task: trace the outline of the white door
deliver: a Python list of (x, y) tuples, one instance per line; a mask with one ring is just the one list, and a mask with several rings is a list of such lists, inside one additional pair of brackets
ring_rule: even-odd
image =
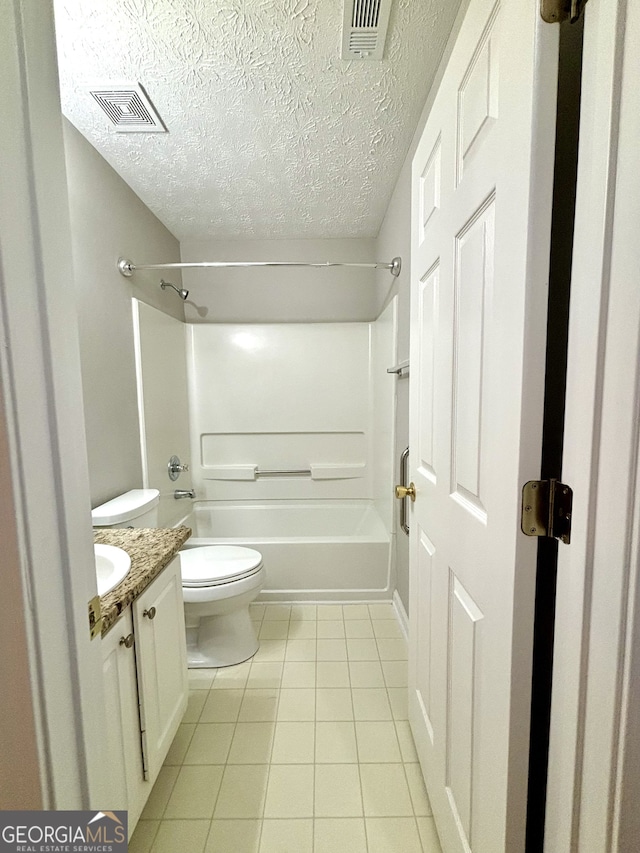
[(145, 779), (154, 782), (185, 713), (188, 695), (185, 628), (180, 566), (177, 556), (133, 604), (136, 659), (145, 763)]
[(585, 8), (584, 53), (574, 251), (573, 260), (563, 479), (574, 488), (572, 544), (559, 552), (554, 673), (545, 849), (549, 853), (635, 853), (640, 847), (640, 755), (640, 677), (640, 543), (638, 520), (640, 437), (640, 287), (640, 203), (638, 73), (640, 66), (640, 3), (600, 0)]
[(411, 517), (411, 585), (409, 696), (411, 722), (444, 853), (523, 851), (526, 810), (532, 639), (537, 542), (520, 532), (520, 499), (523, 482), (540, 477), (547, 297), (557, 69), (558, 27), (542, 23), (535, 0), (471, 0), (415, 155), (412, 172), (411, 339), (411, 471), (417, 494)]

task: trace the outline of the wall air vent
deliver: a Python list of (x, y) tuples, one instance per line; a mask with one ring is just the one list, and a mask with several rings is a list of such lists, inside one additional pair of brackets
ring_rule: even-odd
[(163, 123), (141, 85), (134, 83), (91, 87), (90, 93), (96, 102), (106, 114), (117, 132), (167, 132)]
[(344, 0), (344, 10), (342, 40), (342, 59), (347, 60), (357, 59), (376, 60), (382, 60), (384, 52), (392, 0)]

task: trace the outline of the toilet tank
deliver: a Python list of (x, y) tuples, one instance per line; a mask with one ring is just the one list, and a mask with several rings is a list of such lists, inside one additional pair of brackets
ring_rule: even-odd
[(93, 527), (124, 528), (154, 528), (158, 526), (158, 515), (159, 493), (158, 489), (135, 489), (127, 492), (93, 509), (91, 513)]

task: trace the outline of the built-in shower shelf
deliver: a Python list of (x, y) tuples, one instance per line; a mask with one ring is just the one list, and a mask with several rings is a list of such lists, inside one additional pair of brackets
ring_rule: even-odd
[(409, 375), (409, 360), (404, 360), (389, 368), (387, 368), (387, 374), (394, 374), (400, 377)]
[(355, 479), (365, 476), (365, 463), (345, 464), (324, 463), (295, 468), (262, 468), (258, 465), (248, 464), (212, 466), (203, 467), (202, 472), (203, 479), (210, 480), (252, 481), (264, 477), (307, 477), (313, 480), (334, 480)]

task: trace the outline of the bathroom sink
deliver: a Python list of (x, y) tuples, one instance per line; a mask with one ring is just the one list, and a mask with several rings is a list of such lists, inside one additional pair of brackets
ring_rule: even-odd
[(129, 572), (131, 564), (131, 558), (123, 549), (114, 546), (99, 544), (95, 544), (94, 547), (98, 595), (102, 596), (109, 592), (123, 580)]

